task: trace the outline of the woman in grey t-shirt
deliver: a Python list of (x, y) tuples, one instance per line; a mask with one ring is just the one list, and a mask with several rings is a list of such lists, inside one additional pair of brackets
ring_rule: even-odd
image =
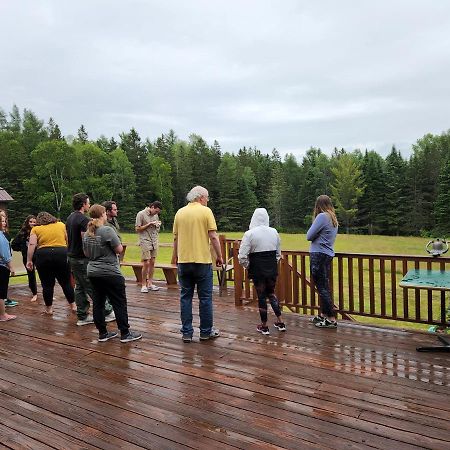
[(118, 255), (124, 250), (114, 228), (104, 226), (107, 220), (106, 211), (102, 205), (96, 204), (91, 206), (89, 213), (91, 219), (88, 225), (87, 230), (83, 237), (83, 250), (88, 260), (87, 273), (93, 289), (93, 314), (94, 322), (99, 332), (99, 342), (104, 342), (117, 336), (118, 332), (107, 332), (104, 310), (105, 302), (108, 297), (113, 308), (116, 318), (117, 325), (121, 334), (120, 342), (129, 342), (142, 338), (141, 334), (129, 330), (125, 286), (125, 281), (120, 269)]

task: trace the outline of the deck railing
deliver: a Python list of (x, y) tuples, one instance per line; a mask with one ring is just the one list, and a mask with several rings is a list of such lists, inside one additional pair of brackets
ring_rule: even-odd
[[(444, 291), (399, 287), (399, 282), (409, 269), (450, 270), (450, 258), (421, 256), (344, 253), (336, 253), (332, 266), (330, 284), (336, 310), (342, 318), (352, 319), (356, 316), (364, 316), (376, 318), (444, 326), (446, 322), (446, 304)], [(282, 305), (297, 313), (308, 314), (316, 314), (319, 309), (319, 299), (309, 270), (309, 251), (282, 251), (282, 257), (279, 263), (279, 273), (276, 288), (276, 293)], [(233, 271), (228, 274), (227, 281), (234, 281), (235, 304), (239, 305), (257, 300), (256, 293), (245, 269), (240, 266), (237, 258), (240, 242), (236, 240), (222, 238), (222, 249), (227, 258), (233, 257)]]

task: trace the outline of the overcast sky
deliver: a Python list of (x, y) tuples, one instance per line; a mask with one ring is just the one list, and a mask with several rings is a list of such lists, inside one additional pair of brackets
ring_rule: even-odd
[(386, 156), (393, 143), (407, 156), (414, 141), (429, 132), (438, 134), (450, 128), (450, 0), (309, 1), (191, 0), (130, 1), (0, 0), (0, 107), (9, 112), (13, 104), (30, 109), (47, 122), (52, 115), (65, 135), (74, 134), (83, 123), (92, 139), (102, 134), (111, 137), (135, 127), (143, 138), (153, 139), (172, 128), (182, 140), (195, 132), (211, 143), (217, 138), (223, 151), (236, 151), (243, 146), (255, 146), (265, 153), (276, 147), (282, 154), (290, 152), (299, 157), (312, 145), (328, 153), (335, 147), (373, 149)]

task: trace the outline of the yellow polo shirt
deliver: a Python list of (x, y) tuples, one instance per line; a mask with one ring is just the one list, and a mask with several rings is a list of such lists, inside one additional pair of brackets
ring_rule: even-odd
[(186, 206), (178, 210), (175, 216), (173, 228), (173, 235), (177, 238), (178, 258), (178, 263), (196, 263), (211, 264), (211, 259), (210, 244), (208, 231), (217, 231), (217, 228), (214, 216), (210, 208), (202, 205), (198, 202), (191, 202)]
[(64, 223), (61, 222), (51, 223), (51, 224), (36, 226), (31, 229), (31, 234), (35, 234), (37, 237), (37, 248), (52, 247), (67, 247), (66, 229)]

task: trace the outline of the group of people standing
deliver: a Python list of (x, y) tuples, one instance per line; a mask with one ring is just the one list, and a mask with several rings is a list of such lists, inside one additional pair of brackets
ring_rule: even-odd
[[(112, 201), (91, 205), (87, 195), (82, 193), (73, 195), (73, 211), (68, 217), (65, 225), (47, 212), (27, 217), (19, 233), (13, 241), (13, 248), (22, 252), (33, 300), (37, 300), (36, 267), (41, 281), (45, 306), (44, 314), (53, 315), (53, 294), (56, 279), (60, 284), (71, 311), (77, 314), (77, 325), (95, 324), (99, 333), (98, 341), (103, 342), (116, 337), (119, 333), (107, 331), (106, 323), (116, 321), (122, 343), (141, 339), (142, 334), (129, 330), (125, 281), (120, 269), (119, 256), (123, 251), (117, 219), (117, 204)], [(209, 193), (203, 186), (195, 186), (187, 195), (188, 204), (176, 213), (173, 226), (173, 263), (177, 264), (180, 293), (181, 334), (183, 342), (191, 342), (193, 338), (192, 313), (192, 301), (195, 287), (199, 298), (200, 340), (207, 340), (218, 337), (221, 333), (213, 325), (213, 305), (212, 301), (213, 279), (212, 264), (223, 266), (223, 259), (214, 216), (208, 205)], [(276, 317), (274, 327), (280, 331), (286, 331), (279, 302), (275, 294), (278, 262), (281, 257), (281, 243), (277, 230), (269, 226), (269, 216), (265, 208), (257, 208), (252, 217), (248, 231), (244, 234), (238, 256), (240, 264), (247, 269), (256, 289), (261, 322), (256, 329), (263, 335), (269, 335), (267, 307), (268, 299)], [(320, 313), (311, 320), (319, 328), (336, 328), (337, 324), (329, 286), (329, 277), (338, 225), (333, 206), (328, 196), (322, 195), (317, 198), (313, 214), (313, 223), (306, 236), (311, 243), (310, 257), (311, 275), (318, 290), (321, 303)], [(153, 282), (153, 271), (158, 249), (158, 235), (161, 224), (159, 217), (162, 206), (160, 202), (154, 202), (136, 215), (135, 228), (139, 235), (143, 266), (141, 293), (159, 290)], [(0, 212), (0, 322), (16, 318), (6, 313), (4, 302), (7, 298), (8, 278), (13, 271), (9, 243), (5, 236), (6, 226), (6, 214)], [(210, 244), (215, 252), (217, 261), (211, 261)], [(71, 282), (71, 272), (75, 282), (75, 290)], [(91, 297), (93, 314), (89, 315)]]

